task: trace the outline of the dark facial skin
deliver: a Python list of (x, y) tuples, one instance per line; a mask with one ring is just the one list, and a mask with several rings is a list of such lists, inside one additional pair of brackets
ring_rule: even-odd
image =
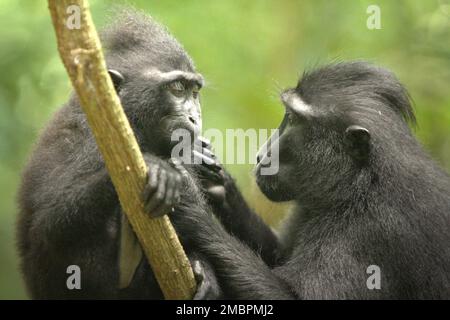
[[(270, 164), (265, 165), (264, 163), (266, 155), (261, 149), (257, 156), (257, 164), (255, 170), (256, 180), (259, 187), (268, 198), (273, 201), (286, 201), (293, 200), (295, 196), (291, 191), (293, 188), (289, 185), (292, 176), (296, 174), (295, 160), (295, 155), (292, 149), (287, 147), (301, 136), (301, 127), (295, 124), (289, 115), (285, 115), (278, 130), (278, 137), (271, 136), (266, 143), (267, 151), (272, 157), (277, 151), (279, 159), (284, 159), (280, 163), (277, 175), (265, 175), (261, 174), (261, 169)], [(297, 144), (301, 149), (301, 144)]]
[[(123, 75), (119, 70), (109, 69), (110, 74), (113, 78), (119, 95), (132, 124), (140, 132), (139, 137), (143, 148), (149, 148), (165, 157), (170, 157), (171, 145), (171, 137), (174, 130), (183, 128), (189, 131), (192, 137), (198, 137), (202, 126), (200, 100), (199, 91), (203, 84), (203, 79), (200, 74), (188, 71), (174, 70), (164, 72), (154, 68), (131, 75)], [(144, 99), (137, 105), (135, 101), (135, 91), (139, 91)], [(157, 109), (153, 108), (156, 103), (164, 107)]]
[[(153, 70), (148, 72), (147, 76), (153, 81), (157, 81), (165, 101), (165, 105), (168, 106), (167, 114), (161, 118), (161, 130), (166, 133), (165, 139), (175, 130), (181, 128), (187, 129), (192, 135), (192, 137), (197, 137), (201, 131), (202, 127), (201, 112), (199, 91), (203, 84), (203, 79), (200, 74), (179, 71), (175, 70), (167, 73), (163, 73)], [(162, 144), (170, 145), (170, 140), (165, 140)]]

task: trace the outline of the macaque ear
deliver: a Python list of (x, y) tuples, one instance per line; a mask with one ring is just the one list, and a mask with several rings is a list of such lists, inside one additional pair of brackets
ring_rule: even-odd
[(348, 147), (350, 153), (356, 160), (365, 161), (367, 160), (370, 153), (370, 144), (371, 136), (369, 130), (363, 127), (356, 125), (350, 125), (345, 131), (345, 143)]
[(118, 93), (119, 91), (119, 90), (124, 80), (124, 78), (122, 74), (118, 71), (113, 69), (108, 69), (108, 72), (111, 78), (115, 88)]

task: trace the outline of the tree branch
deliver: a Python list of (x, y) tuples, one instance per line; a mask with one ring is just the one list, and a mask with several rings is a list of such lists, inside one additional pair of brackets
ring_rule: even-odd
[[(107, 71), (99, 39), (86, 0), (48, 0), (49, 7), (56, 33), (59, 53), (77, 93), (84, 111), (119, 197), (121, 204), (151, 266), (162, 291), (166, 299), (192, 299), (196, 286), (194, 276), (189, 262), (168, 217), (152, 219), (145, 212), (140, 196), (146, 180), (147, 168), (136, 140)], [(79, 23), (75, 20), (79, 17)]]

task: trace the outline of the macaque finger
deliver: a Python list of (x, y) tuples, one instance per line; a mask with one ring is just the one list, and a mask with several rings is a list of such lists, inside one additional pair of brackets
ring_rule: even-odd
[(146, 212), (147, 212), (153, 217), (158, 217), (167, 213), (167, 212), (160, 213), (162, 211), (157, 209), (164, 203), (164, 199), (166, 192), (167, 175), (166, 171), (162, 169), (163, 170), (159, 170), (158, 185), (157, 191), (155, 192), (145, 207)]

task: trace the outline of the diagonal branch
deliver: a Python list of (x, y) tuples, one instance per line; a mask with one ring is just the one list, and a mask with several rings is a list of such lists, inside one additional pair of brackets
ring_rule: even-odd
[[(144, 186), (147, 174), (147, 169), (138, 145), (107, 71), (100, 43), (89, 9), (87, 0), (48, 0), (50, 10), (57, 38), (59, 52), (79, 99), (119, 197), (120, 202), (152, 268), (166, 299), (191, 299), (196, 287), (194, 276), (188, 260), (168, 217), (152, 219), (145, 214), (140, 196)], [(79, 12), (79, 26), (70, 23), (69, 19), (76, 19)]]

